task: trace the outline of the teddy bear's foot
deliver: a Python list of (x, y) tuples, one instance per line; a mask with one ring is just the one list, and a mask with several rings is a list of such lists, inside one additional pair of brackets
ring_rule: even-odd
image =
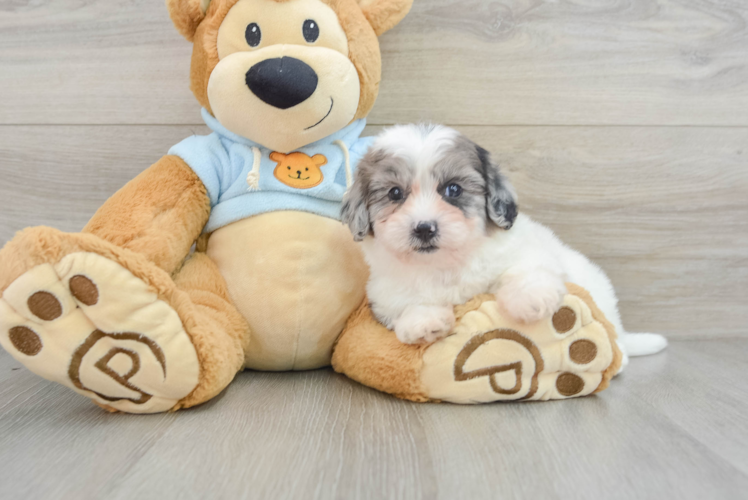
[(96, 253), (79, 251), (64, 255), (59, 261), (40, 264), (23, 273), (6, 288), (0, 301), (0, 344), (21, 363), (38, 375), (66, 386), (90, 398), (102, 407), (133, 413), (153, 413), (173, 409), (198, 386), (200, 366), (195, 348), (176, 311), (148, 285), (120, 264)]
[(455, 310), (457, 325), (451, 335), (428, 346), (413, 346), (400, 343), (391, 332), (375, 320), (366, 304), (351, 319), (334, 352), (333, 363), (335, 369), (362, 383), (403, 398), (418, 401), (446, 401), (465, 404), (512, 400), (537, 400), (560, 399), (587, 395), (604, 389), (621, 365), (621, 353), (616, 344), (613, 328), (599, 311), (587, 292), (569, 283), (569, 293), (563, 299), (563, 305), (550, 317), (528, 324), (517, 321), (507, 314), (491, 295), (478, 296)]
[(605, 388), (620, 363), (620, 356), (615, 341), (604, 324), (595, 318), (590, 304), (577, 295), (569, 294), (563, 298), (563, 304), (551, 317), (529, 324), (522, 323), (510, 318), (494, 300), (485, 301), (476, 309), (465, 314), (453, 335), (424, 351), (421, 381), (429, 398), (460, 403), (473, 403), (506, 400), (548, 400), (584, 396)]

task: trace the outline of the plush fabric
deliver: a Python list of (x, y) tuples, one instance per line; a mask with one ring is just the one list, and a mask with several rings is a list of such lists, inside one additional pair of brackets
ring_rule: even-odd
[[(138, 413), (169, 410), (199, 404), (219, 393), (243, 366), (244, 350), (249, 344), (249, 331), (245, 321), (226, 298), (225, 282), (207, 257), (198, 255), (189, 261), (177, 278), (184, 290), (179, 287), (166, 272), (140, 254), (114, 245), (91, 234), (66, 234), (50, 228), (40, 227), (25, 229), (0, 251), (0, 290), (2, 297), (0, 308), (0, 344), (17, 359), (46, 378), (78, 390), (109, 409)], [(55, 348), (54, 356), (47, 358), (42, 370), (11, 343), (9, 325), (31, 328), (41, 340), (43, 353), (49, 336), (60, 338), (74, 334), (86, 339), (98, 329), (108, 332), (122, 332), (155, 339), (167, 361), (173, 356), (185, 360), (185, 349), (192, 348), (197, 355), (198, 375), (195, 388), (168, 407), (135, 406), (127, 399), (108, 401), (87, 389), (76, 388), (67, 371), (76, 350), (76, 344)], [(75, 265), (76, 275), (91, 276), (99, 290), (117, 290), (130, 280), (129, 293), (100, 298), (93, 312), (69, 294), (63, 280), (70, 274), (68, 269), (71, 256), (79, 260), (87, 255), (94, 257)], [(50, 322), (41, 322), (30, 310), (21, 307), (29, 293), (41, 290), (52, 294), (63, 304), (61, 315)], [(172, 314), (180, 319), (183, 330), (191, 342), (191, 346), (178, 346), (164, 338), (167, 323), (157, 321)], [(99, 259), (109, 263), (116, 272), (102, 272)], [(106, 396), (117, 396), (122, 393), (110, 385)], [(131, 291), (140, 284), (152, 294)], [(156, 384), (159, 380), (151, 380), (155, 376), (151, 365), (149, 384)], [(148, 306), (148, 301), (158, 301), (158, 307)], [(156, 321), (157, 325), (145, 328), (148, 321)], [(128, 326), (140, 331), (126, 332)], [(110, 312), (97, 312), (101, 306)], [(101, 358), (90, 361), (94, 365)]]
[(357, 120), (367, 116), (373, 107), (378, 95), (381, 78), (381, 53), (377, 36), (361, 11), (355, 4), (355, 0), (323, 0), (337, 12), (340, 22), (348, 37), (349, 58), (353, 63), (357, 70), (361, 88), (358, 108), (353, 119)]
[(395, 26), (405, 17), (412, 7), (413, 0), (388, 0), (384, 1), (372, 0), (359, 0), (359, 3), (368, 21), (378, 36), (391, 29)]
[[(282, 210), (294, 210), (307, 212), (340, 220), (340, 205), (343, 195), (347, 189), (345, 152), (349, 151), (349, 159), (352, 171), (370, 144), (370, 138), (359, 138), (365, 124), (365, 119), (355, 122), (329, 137), (301, 148), (298, 152), (308, 156), (323, 155), (326, 161), (321, 169), (323, 178), (319, 184), (307, 189), (300, 189), (285, 182), (274, 174), (279, 162), (270, 158), (274, 152), (254, 142), (236, 135), (226, 129), (204, 109), (203, 116), (206, 124), (215, 132), (208, 136), (192, 136), (173, 147), (169, 153), (183, 159), (193, 170), (205, 186), (211, 205), (211, 215), (203, 231), (212, 232), (226, 225), (258, 214)], [(261, 159), (254, 186), (249, 186), (247, 179), (252, 172), (257, 156)], [(301, 175), (309, 177), (305, 170)]]
[[(334, 342), (342, 330), (349, 315), (361, 303), (368, 272), (358, 245), (353, 242), (347, 227), (335, 220), (302, 212), (282, 211), (255, 216), (223, 227), (212, 234), (207, 245), (207, 253), (216, 264), (225, 278), (233, 301), (251, 327), (251, 346), (246, 352), (245, 367), (262, 370), (303, 370), (329, 365)], [(247, 262), (258, 263), (248, 267)]]
[(96, 213), (82, 231), (93, 234), (115, 245), (143, 255), (150, 261), (171, 274), (181, 265), (191, 246), (206, 224), (210, 214), (210, 201), (205, 187), (200, 179), (184, 161), (175, 156), (166, 156), (136, 177), (111, 197)]
[[(348, 38), (349, 58), (353, 63), (358, 73), (361, 88), (358, 108), (353, 120), (364, 118), (371, 110), (377, 97), (381, 78), (381, 57), (377, 35), (355, 0), (322, 0), (337, 13), (340, 22)], [(200, 104), (212, 113), (208, 97), (208, 83), (213, 69), (219, 62), (217, 43), (218, 31), (225, 16), (238, 0), (212, 0), (203, 21), (198, 24), (189, 40), (194, 42), (191, 69), (191, 81), (190, 88)], [(185, 21), (185, 14), (179, 7), (176, 0), (168, 4), (172, 18), (180, 32), (186, 25), (190, 30), (194, 24)], [(407, 14), (412, 0), (405, 0), (407, 7), (396, 11), (398, 16)], [(393, 26), (398, 22), (393, 19), (387, 23)], [(385, 19), (384, 10), (378, 18)], [(188, 12), (197, 12), (191, 8)]]
[(621, 354), (616, 343), (616, 334), (611, 325), (604, 319), (586, 291), (570, 283), (564, 304), (553, 318), (527, 325), (514, 321), (503, 312), (494, 298), (489, 295), (479, 296), (454, 310), (458, 321), (453, 334), (428, 346), (406, 345), (399, 342), (394, 334), (376, 321), (366, 303), (352, 316), (338, 342), (332, 360), (334, 369), (361, 383), (398, 397), (415, 401), (446, 401), (463, 404), (480, 403), (507, 400), (544, 400), (583, 396), (603, 390), (621, 366)]
[[(227, 129), (276, 151), (290, 153), (303, 146), (321, 140), (350, 124), (357, 112), (362, 89), (356, 65), (351, 61), (347, 37), (334, 10), (320, 0), (296, 0), (288, 2), (278, 2), (271, 0), (246, 0), (238, 2), (229, 10), (218, 31), (217, 50), (219, 61), (212, 70), (207, 91), (212, 113)], [(315, 22), (318, 37), (311, 43), (305, 39), (302, 28), (306, 22)], [(250, 46), (247, 40), (247, 30), (250, 25), (257, 31), (256, 46)]]
[(189, 41), (193, 41), (194, 35), (198, 25), (204, 18), (205, 12), (210, 0), (166, 0), (166, 4), (173, 22), (177, 30)]
[(216, 264), (203, 253), (195, 253), (187, 262), (175, 278), (175, 286), (186, 293), (194, 307), (192, 315), (183, 320), (186, 326), (192, 334), (193, 341), (199, 354), (202, 369), (200, 384), (173, 409), (186, 408), (205, 402), (221, 392), (244, 366), (244, 355), (250, 348), (250, 331), (245, 319), (236, 309), (230, 300), (225, 280)]
[(423, 368), (423, 354), (427, 347), (423, 346), (402, 344), (393, 333), (377, 322), (372, 313), (367, 301), (364, 301), (356, 312), (349, 319), (343, 332), (338, 339), (332, 356), (332, 365), (335, 370), (360, 383), (404, 399), (421, 402), (430, 400), (420, 379), (420, 374)]

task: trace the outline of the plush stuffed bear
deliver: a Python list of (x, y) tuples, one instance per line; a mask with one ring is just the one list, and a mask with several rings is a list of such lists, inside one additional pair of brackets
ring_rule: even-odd
[[(241, 369), (300, 370), (330, 365), (337, 338), (335, 368), (366, 384), (411, 399), (465, 402), (583, 395), (605, 386), (621, 357), (590, 300), (571, 294), (563, 320), (532, 326), (507, 324), (488, 302), (464, 313), (455, 335), (428, 348), (392, 344), (393, 337), (368, 315), (364, 295), (367, 269), (347, 227), (340, 223), (340, 201), (352, 181), (352, 172), (369, 143), (360, 136), (377, 95), (381, 66), (377, 36), (395, 26), (407, 13), (413, 0), (167, 0), (167, 6), (177, 29), (194, 44), (190, 85), (212, 134), (187, 138), (109, 199), (79, 234), (66, 234), (44, 226), (21, 231), (0, 253), (0, 345), (34, 373), (79, 392), (108, 410), (141, 413), (175, 410), (205, 402), (223, 390)], [(520, 347), (495, 350), (508, 342)]]
[(361, 383), (404, 399), (421, 402), (442, 401), (464, 404), (514, 400), (549, 400), (583, 396), (604, 390), (622, 366), (622, 354), (617, 345), (615, 330), (595, 304), (588, 292), (576, 285), (567, 283), (568, 293), (558, 311), (550, 318), (531, 324), (519, 323), (504, 312), (493, 295), (480, 295), (455, 308), (456, 325), (451, 335), (430, 345), (407, 345), (399, 342), (394, 333), (376, 322), (366, 301), (351, 317), (335, 348), (332, 363), (335, 369)]
[[(213, 134), (187, 138), (108, 200), (79, 234), (65, 234), (45, 227), (23, 230), (3, 249), (0, 259), (2, 345), (34, 372), (82, 392), (101, 404), (132, 412), (162, 411), (201, 403), (220, 392), (243, 367), (265, 370), (300, 370), (329, 365), (333, 344), (350, 315), (363, 300), (367, 268), (347, 228), (339, 222), (340, 202), (352, 178), (352, 170), (369, 143), (359, 137), (378, 93), (381, 65), (377, 36), (395, 26), (409, 11), (412, 0), (168, 0), (167, 5), (177, 30), (194, 44), (190, 84)], [(198, 252), (188, 257), (192, 244), (201, 236)]]

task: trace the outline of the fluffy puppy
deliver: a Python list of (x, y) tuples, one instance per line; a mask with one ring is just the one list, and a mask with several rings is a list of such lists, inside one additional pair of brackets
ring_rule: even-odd
[(562, 305), (566, 280), (585, 287), (617, 331), (624, 356), (655, 353), (666, 346), (666, 338), (655, 334), (627, 334), (622, 326), (613, 287), (602, 270), (583, 255), (562, 243), (551, 230), (518, 212), (515, 192), (487, 151), (450, 128), (431, 125), (393, 126), (381, 133), (358, 166), (354, 183), (344, 200), (342, 214), (356, 240), (360, 241), (372, 274), (366, 288), (374, 314), (405, 343), (429, 343), (449, 334), (455, 323), (453, 307), (480, 293), (492, 293), (506, 312), (521, 322), (532, 322), (551, 316)]

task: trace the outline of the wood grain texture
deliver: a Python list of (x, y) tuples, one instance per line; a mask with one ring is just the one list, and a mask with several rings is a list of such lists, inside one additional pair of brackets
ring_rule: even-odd
[(520, 128), (464, 127), (463, 132), (493, 152), (515, 184), (520, 196), (520, 208), (551, 228), (567, 243), (593, 259), (609, 274), (619, 296), (624, 324), (629, 331), (653, 331), (675, 336), (743, 335), (748, 321), (748, 195), (748, 129), (613, 127), (542, 127)]
[[(417, 0), (406, 21), (382, 38), (384, 69), (380, 98), (369, 123), (386, 124), (426, 119), (453, 124), (501, 124), (748, 125), (748, 4), (740, 0), (612, 0), (583, 2), (528, 0)], [(191, 45), (180, 38), (170, 23), (163, 2), (148, 0), (40, 0), (32, 2), (5, 0), (0, 6), (0, 124), (200, 124), (199, 111), (187, 87)]]
[(636, 498), (741, 498), (748, 487), (748, 440), (743, 417), (748, 411), (748, 389), (734, 381), (744, 378), (748, 339), (675, 342), (661, 355), (634, 359), (627, 372), (598, 396), (562, 402), (492, 404), (481, 406), (409, 403), (377, 393), (328, 370), (300, 373), (244, 373), (220, 396), (204, 406), (172, 414), (148, 416), (108, 414), (63, 387), (35, 378), (5, 353), (0, 354), (0, 489), (16, 498), (271, 498), (422, 499), (545, 498), (613, 499)]
[[(491, 150), (518, 188), (521, 208), (555, 230), (563, 240), (592, 258), (608, 272), (619, 293), (625, 325), (632, 331), (658, 331), (673, 337), (744, 336), (748, 322), (748, 206), (747, 129), (715, 128), (584, 127), (460, 127), (461, 132)], [(66, 231), (78, 231), (104, 200), (184, 137), (196, 133), (208, 133), (207, 128), (195, 126), (0, 126), (0, 243), (9, 240), (16, 230), (35, 225), (50, 225)], [(371, 126), (366, 133), (376, 133), (380, 128)]]

